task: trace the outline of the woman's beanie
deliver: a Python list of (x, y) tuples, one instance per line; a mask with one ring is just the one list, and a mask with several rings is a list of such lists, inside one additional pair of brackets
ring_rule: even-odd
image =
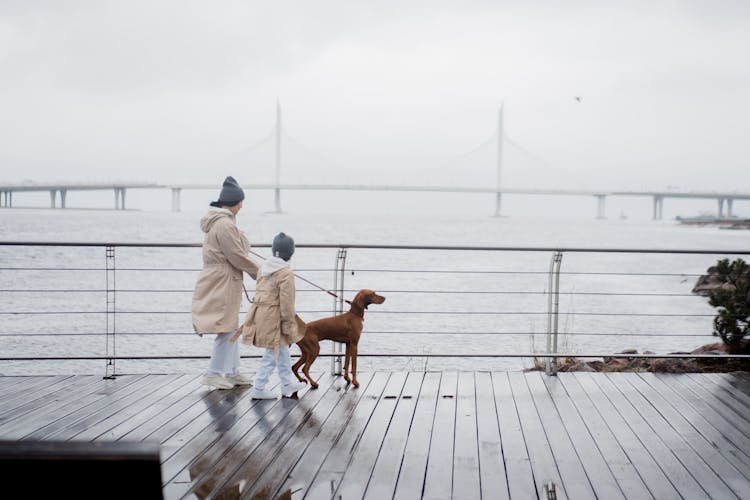
[(278, 257), (284, 260), (289, 260), (295, 252), (294, 239), (282, 232), (274, 237), (272, 245), (272, 252), (275, 257)]
[(244, 192), (237, 182), (233, 177), (229, 176), (224, 181), (218, 200), (209, 205), (217, 207), (228, 206), (234, 206), (245, 198)]

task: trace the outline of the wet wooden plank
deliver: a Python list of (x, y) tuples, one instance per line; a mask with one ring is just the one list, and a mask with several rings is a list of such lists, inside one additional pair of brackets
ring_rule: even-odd
[(417, 401), (412, 423), (407, 439), (394, 495), (394, 499), (401, 500), (420, 498), (423, 490), (431, 436), (441, 377), (441, 372), (428, 372), (423, 379)]
[(689, 472), (690, 478), (706, 491), (711, 498), (731, 498), (735, 497), (731, 490), (691, 448), (689, 443), (671, 426), (669, 421), (651, 406), (650, 402), (638, 389), (628, 382), (626, 373), (618, 373), (616, 377), (607, 375), (602, 378), (610, 382), (609, 387), (617, 390), (620, 394), (614, 393), (615, 398), (621, 397), (628, 401), (646, 423), (654, 432), (654, 439), (659, 439), (679, 460)]
[(541, 491), (543, 487), (540, 479), (536, 482), (529, 453), (524, 435), (524, 430), (520, 420), (521, 414), (518, 409), (509, 378), (507, 372), (492, 372), (492, 379), (496, 411), (497, 411), (503, 457), (505, 465), (509, 492), (511, 498), (534, 499), (538, 498), (537, 491)]
[(456, 409), (455, 437), (453, 471), (453, 498), (481, 498), (479, 466), (478, 436), (474, 372), (460, 372), (458, 378)]
[[(680, 439), (688, 444), (710, 469), (739, 497), (745, 496), (750, 490), (750, 481), (743, 475), (748, 472), (738, 463), (731, 463), (717, 448), (717, 443), (707, 440), (704, 433), (709, 433), (711, 426), (691, 409), (680, 401), (679, 409), (672, 406), (668, 392), (662, 392), (649, 385), (639, 373), (625, 373), (621, 376), (634, 386), (648, 402), (652, 409), (645, 409), (651, 416), (649, 423), (660, 428), (659, 434), (667, 438)], [(694, 424), (690, 424), (692, 419), (695, 423), (700, 420), (707, 426), (700, 429)], [(721, 436), (714, 432), (710, 434), (718, 440)], [(659, 415), (662, 419), (653, 419), (654, 415)], [(661, 425), (661, 421), (670, 425)], [(663, 384), (659, 389), (664, 389)], [(672, 400), (677, 404), (676, 399)]]
[(0, 422), (6, 422), (12, 419), (23, 416), (40, 409), (54, 404), (60, 401), (67, 403), (73, 398), (100, 389), (102, 380), (99, 376), (76, 376), (74, 377), (56, 379), (50, 384), (38, 387), (31, 391), (20, 391), (16, 394), (8, 397), (0, 408)]
[(170, 405), (165, 411), (126, 434), (122, 438), (128, 440), (153, 441), (163, 443), (206, 411), (209, 406), (220, 404), (224, 390), (212, 389), (200, 384), (196, 389), (174, 405)]
[(742, 413), (745, 409), (734, 405), (735, 399), (725, 395), (720, 391), (710, 390), (706, 388), (691, 377), (675, 377), (670, 380), (679, 386), (677, 389), (684, 397), (690, 401), (693, 406), (702, 410), (710, 407), (710, 410), (705, 410), (719, 415), (728, 423), (734, 424), (739, 432), (743, 433), (744, 436), (750, 438), (750, 422)]
[[(261, 421), (265, 414), (275, 407), (278, 401), (252, 401), (248, 395), (249, 389), (240, 394), (224, 395), (224, 404), (213, 406), (216, 413), (200, 416), (204, 429), (199, 431), (198, 426), (191, 424), (178, 434), (177, 440), (172, 440), (171, 448), (182, 445), (162, 461), (162, 478), (165, 494), (174, 498), (180, 498), (193, 489), (203, 497), (216, 487), (218, 478), (212, 478), (214, 465), (251, 430)], [(214, 418), (213, 422), (205, 423), (209, 418)]]
[[(164, 487), (165, 498), (196, 498), (227, 493), (244, 497), (331, 498), (340, 494), (345, 498), (430, 498), (536, 498), (550, 477), (562, 472), (563, 481), (555, 481), (559, 498), (570, 496), (569, 456), (582, 468), (598, 498), (617, 498), (609, 489), (614, 481), (626, 498), (737, 498), (750, 489), (750, 379), (745, 373), (680, 375), (642, 374), (561, 373), (556, 379), (537, 373), (402, 373), (379, 372), (363, 375), (360, 390), (344, 390), (333, 378), (326, 390), (294, 402), (251, 402), (247, 388), (219, 391), (199, 386), (196, 375), (125, 376), (112, 382), (93, 376), (0, 378), (0, 412), (15, 417), (0, 424), (0, 439), (20, 439), (10, 431), (24, 427), (26, 434), (82, 440), (154, 440), (162, 443), (162, 467), (171, 478)], [(403, 392), (384, 391), (388, 380)], [(580, 482), (580, 470), (572, 476)]]
[(58, 375), (56, 376), (31, 376), (27, 377), (19, 376), (0, 376), (0, 408), (5, 406), (6, 399), (14, 398), (20, 394), (32, 392), (38, 388), (50, 385), (73, 377), (73, 375)]
[(712, 376), (705, 374), (684, 374), (687, 378), (692, 380), (724, 401), (726, 404), (734, 409), (742, 416), (743, 420), (747, 418), (746, 415), (750, 414), (750, 396), (744, 393), (741, 387), (737, 387), (736, 383), (737, 377), (728, 377)]
[(0, 432), (8, 438), (13, 439), (29, 438), (34, 439), (43, 439), (46, 434), (60, 429), (64, 429), (67, 425), (81, 417), (84, 411), (88, 408), (118, 391), (123, 390), (133, 384), (143, 380), (146, 376), (128, 376), (118, 380), (102, 380), (101, 377), (80, 379), (83, 385), (79, 387), (73, 387), (47, 399), (47, 404), (32, 403), (34, 407), (30, 412), (23, 412), (12, 421), (0, 428)]
[[(591, 444), (595, 445), (625, 497), (631, 499), (654, 498), (615, 435), (607, 424), (607, 419), (599, 412), (598, 405), (591, 400), (584, 389), (577, 381), (572, 373), (558, 373), (557, 377), (545, 377), (545, 382), (564, 418), (570, 434), (576, 444), (576, 449), (579, 455), (585, 460)], [(587, 432), (590, 436), (592, 443), (585, 443), (581, 446), (577, 441), (579, 433), (584, 433), (580, 425), (584, 425)], [(561, 410), (572, 402), (578, 414), (568, 416)], [(675, 489), (668, 492), (660, 491), (665, 494), (657, 498), (680, 498)], [(564, 396), (559, 395), (559, 388), (555, 388), (559, 382), (569, 397), (568, 401), (563, 403)], [(568, 426), (569, 418), (577, 422), (572, 426)], [(642, 446), (638, 446), (640, 452), (647, 454)], [(662, 474), (658, 479), (662, 481), (668, 481)], [(594, 489), (600, 494), (595, 482)], [(621, 425), (616, 420), (612, 425)], [(627, 425), (623, 421), (622, 425), (627, 429)], [(627, 438), (633, 439), (634, 435)], [(572, 411), (568, 407), (567, 412)]]
[(217, 462), (234, 446), (278, 404), (279, 400), (251, 400), (249, 386), (245, 386), (229, 390), (214, 390), (212, 395), (221, 399), (207, 398), (202, 413), (196, 416), (186, 425), (168, 439), (162, 443), (162, 479), (165, 485), (172, 483), (182, 484), (181, 488), (186, 489), (210, 468), (206, 465)]
[(743, 474), (746, 478), (750, 472), (750, 437), (743, 433), (738, 425), (742, 421), (739, 419), (729, 420), (711, 404), (712, 400), (712, 394), (705, 394), (700, 397), (681, 382), (685, 377), (667, 374), (641, 374), (642, 378), (653, 387), (661, 392), (674, 408), (684, 416), (700, 432), (728, 459), (733, 462), (737, 460), (743, 463), (745, 467)]
[(453, 483), (453, 458), (455, 439), (455, 417), (458, 376), (457, 372), (443, 372), (433, 424), (433, 432), (428, 457), (423, 499), (440, 499), (451, 498)]
[[(320, 388), (316, 390), (305, 389), (299, 393), (305, 403), (299, 406), (299, 400), (285, 398), (274, 400), (258, 400), (242, 418), (236, 419), (225, 428), (221, 437), (211, 448), (200, 454), (189, 466), (189, 492), (200, 497), (207, 492), (215, 492), (233, 498), (235, 492), (239, 493), (245, 478), (233, 476), (238, 471), (244, 472), (249, 477), (255, 478), (263, 471), (256, 469), (266, 465), (273, 460), (278, 452), (279, 440), (298, 424), (295, 418), (286, 419), (290, 412), (298, 416), (305, 413), (301, 410), (315, 405), (326, 393), (332, 384), (333, 378), (329, 373), (320, 374), (318, 381)], [(223, 439), (230, 429), (235, 430), (239, 439)], [(180, 487), (176, 479), (173, 484), (168, 485), (169, 489)]]
[[(611, 436), (607, 434), (600, 434), (596, 440), (591, 434), (565, 388), (556, 376), (548, 376), (539, 372), (529, 374), (527, 381), (534, 392), (542, 394), (544, 388), (550, 396), (551, 400), (559, 415), (559, 420), (565, 430), (570, 443), (584, 470), (590, 484), (597, 498), (624, 499), (625, 496), (609, 465), (602, 454), (601, 447), (614, 444), (614, 440), (607, 441)], [(548, 405), (546, 409), (537, 405), (541, 412), (548, 411), (552, 413), (553, 409)], [(555, 425), (554, 429), (559, 427), (555, 418)], [(645, 487), (639, 492), (643, 494)]]
[(727, 383), (737, 390), (745, 396), (750, 397), (750, 373), (746, 372), (734, 372), (732, 373), (704, 374), (705, 378), (712, 381), (719, 381)]
[(523, 373), (506, 373), (519, 418), (526, 448), (534, 477), (537, 495), (541, 498), (545, 497), (544, 487), (550, 482), (555, 484), (558, 498), (562, 499), (569, 498), (561, 478), (550, 443), (528, 387)]
[[(678, 459), (628, 400), (622, 395), (613, 382), (602, 374), (575, 373), (576, 378), (581, 384), (605, 417), (618, 425), (610, 425), (611, 429), (618, 434), (618, 439), (630, 456), (635, 456), (640, 459), (635, 462), (640, 473), (657, 499), (661, 493), (667, 498), (671, 498), (671, 491), (664, 491), (669, 483), (678, 491), (681, 498), (709, 499), (708, 495)], [(668, 478), (668, 483), (659, 483), (659, 470)], [(647, 450), (648, 456), (639, 452), (641, 444)], [(638, 441), (630, 440), (631, 435)], [(653, 457), (653, 461), (649, 460), (649, 456)], [(629, 433), (625, 427), (630, 428)]]
[[(545, 376), (538, 372), (529, 372), (525, 377), (530, 392), (554, 457), (566, 492), (572, 499), (596, 498), (594, 490), (581, 460), (577, 453), (563, 422), (547, 389), (540, 377)], [(615, 494), (615, 490), (610, 488), (609, 494)]]
[[(149, 375), (141, 378), (133, 383), (115, 390), (98, 400), (65, 417), (64, 422), (59, 421), (27, 436), (30, 439), (47, 439), (64, 440), (71, 439), (81, 432), (128, 406), (174, 378), (176, 376), (157, 376)], [(115, 383), (122, 383), (118, 379)]]
[(332, 498), (349, 463), (353, 457), (355, 450), (388, 383), (393, 374), (388, 372), (382, 386), (371, 383), (368, 388), (368, 392), (359, 402), (351, 418), (347, 424), (346, 432), (341, 434), (328, 453), (306, 494), (305, 499), (315, 499)]
[[(235, 448), (244, 450), (244, 461), (237, 456), (235, 460), (228, 459), (224, 462), (231, 465), (236, 469), (224, 481), (220, 479), (228, 468), (220, 462), (214, 469), (222, 474), (214, 473), (212, 479), (216, 479), (216, 486), (211, 494), (220, 497), (238, 491), (245, 498), (267, 498), (270, 493), (265, 487), (275, 490), (278, 477), (274, 480), (274, 484), (263, 485), (258, 482), (264, 472), (269, 471), (269, 475), (273, 476), (276, 469), (290, 468), (288, 461), (286, 466), (279, 462), (280, 453), (288, 446), (293, 435), (310, 417), (321, 401), (325, 401), (330, 404), (332, 400), (326, 400), (325, 396), (332, 394), (334, 401), (339, 399), (334, 382), (336, 378), (326, 375), (317, 380), (321, 386), (316, 390), (299, 391), (299, 399), (283, 399), (275, 410), (281, 411), (281, 407), (288, 407), (278, 423), (262, 436), (262, 441), (251, 451), (252, 445), (248, 446), (251, 440), (243, 440)], [(291, 447), (287, 455), (297, 453)], [(272, 418), (270, 412), (266, 418)], [(234, 449), (229, 454), (235, 453)], [(252, 494), (257, 493), (257, 497)], [(325, 408), (321, 411), (326, 412)]]
[(399, 399), (396, 403), (396, 407), (368, 482), (364, 498), (376, 500), (393, 497), (399, 474), (410, 429), (413, 424), (413, 419), (419, 394), (425, 373), (409, 372)]
[[(202, 375), (197, 376), (190, 374), (185, 377), (186, 383), (165, 395), (161, 398), (155, 401), (148, 407), (131, 416), (125, 421), (112, 428), (104, 434), (96, 438), (96, 440), (113, 440), (136, 441), (140, 440), (137, 436), (137, 431), (151, 425), (159, 426), (161, 422), (168, 421), (170, 417), (168, 415), (171, 409), (182, 401), (188, 399), (195, 391), (203, 389), (199, 382)], [(159, 421), (160, 417), (164, 419)]]
[[(294, 498), (302, 498), (308, 490), (330, 451), (343, 436), (351, 433), (349, 423), (360, 402), (368, 395), (380, 395), (384, 389), (389, 376), (386, 372), (377, 372), (373, 374), (358, 374), (361, 386), (358, 390), (347, 389), (342, 398), (326, 421), (321, 426), (317, 434), (289, 473), (287, 478), (272, 498), (276, 497), (285, 492), (290, 492)], [(369, 383), (365, 384), (364, 381), (369, 379)]]
[[(361, 387), (355, 388), (350, 384), (346, 384), (343, 378), (337, 378), (322, 399), (302, 419), (299, 427), (292, 435), (280, 451), (276, 453), (272, 463), (263, 472), (260, 476), (241, 490), (242, 496), (246, 498), (276, 498), (280, 496), (288, 498), (292, 496), (292, 491), (296, 491), (295, 495), (300, 495), (302, 488), (288, 486), (284, 490), (283, 485), (288, 479), (292, 479), (292, 471), (303, 458), (312, 443), (326, 428), (331, 427), (339, 428), (340, 423), (336, 421), (338, 415), (335, 411), (340, 407), (346, 407), (345, 401), (357, 400), (366, 390), (372, 379), (372, 373), (360, 373), (358, 379)], [(326, 451), (330, 446), (332, 441), (326, 441)], [(319, 460), (320, 454), (311, 459)]]
[(700, 379), (719, 384), (724, 388), (733, 396), (743, 403), (745, 406), (750, 408), (750, 374), (745, 372), (734, 372), (736, 373), (718, 374), (705, 374)]
[(187, 383), (196, 379), (191, 375), (180, 375), (166, 381), (168, 382), (155, 384), (155, 389), (151, 392), (146, 391), (134, 401), (108, 417), (88, 427), (81, 432), (75, 435), (75, 439), (88, 441), (99, 440), (112, 441), (116, 439), (113, 429), (120, 425), (130, 425), (138, 418), (144, 418), (157, 403), (169, 397), (174, 391), (179, 389)]
[(379, 454), (382, 448), (386, 433), (393, 419), (396, 407), (407, 381), (407, 374), (402, 372), (392, 374), (380, 399), (365, 429), (349, 464), (339, 482), (335, 495), (342, 498), (363, 498), (366, 489)]
[[(477, 440), (481, 491), (480, 492), (481, 498), (502, 500), (509, 499), (508, 480), (506, 475), (500, 431), (499, 421), (493, 388), (491, 372), (475, 372), (475, 393), (477, 432)], [(529, 480), (527, 484), (532, 486), (526, 489), (533, 491), (533, 480)]]

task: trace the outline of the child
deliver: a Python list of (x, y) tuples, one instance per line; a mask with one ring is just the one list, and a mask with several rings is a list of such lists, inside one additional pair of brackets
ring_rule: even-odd
[(295, 313), (295, 292), (294, 275), (291, 270), (289, 262), (295, 250), (293, 239), (282, 232), (274, 238), (272, 246), (273, 255), (262, 264), (259, 271), (253, 303), (242, 328), (235, 334), (234, 339), (241, 334), (243, 344), (265, 348), (251, 393), (251, 399), (276, 399), (277, 395), (265, 387), (271, 374), (276, 367), (281, 383), (281, 397), (289, 397), (307, 385), (296, 379), (291, 370), (291, 357), (289, 346), (303, 338), (304, 334), (305, 324)]

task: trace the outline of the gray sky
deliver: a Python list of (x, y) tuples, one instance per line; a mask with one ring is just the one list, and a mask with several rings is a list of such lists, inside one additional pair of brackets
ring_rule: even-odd
[(161, 182), (215, 182), (230, 174), (246, 184), (273, 180), (273, 142), (266, 139), (274, 126), (276, 97), (281, 101), (286, 132), (283, 182), (492, 185), (496, 183), (494, 136), (499, 105), (504, 102), (506, 142), (503, 184), (509, 187), (663, 188), (748, 190), (750, 91), (750, 1), (676, 1), (346, 1), (0, 1), (0, 181), (105, 180), (124, 179)]

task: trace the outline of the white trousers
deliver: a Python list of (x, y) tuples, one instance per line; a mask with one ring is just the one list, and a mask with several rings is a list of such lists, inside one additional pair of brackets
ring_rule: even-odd
[(283, 385), (288, 385), (296, 381), (291, 368), (291, 353), (288, 345), (283, 345), (279, 347), (277, 360), (274, 360), (274, 348), (266, 348), (262, 358), (260, 362), (260, 366), (256, 375), (254, 387), (259, 390), (264, 390), (274, 369), (277, 368), (279, 379)]
[(235, 332), (217, 333), (213, 345), (213, 351), (209, 362), (209, 366), (207, 372), (208, 375), (214, 375), (223, 374), (234, 375), (238, 373), (240, 363), (239, 342), (229, 342)]

